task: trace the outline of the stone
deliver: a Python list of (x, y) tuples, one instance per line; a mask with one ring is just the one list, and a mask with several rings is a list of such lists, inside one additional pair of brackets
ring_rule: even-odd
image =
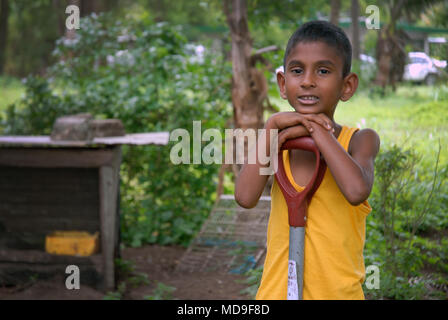
[(51, 135), (51, 139), (54, 140), (84, 141), (88, 141), (93, 139), (93, 132), (91, 122), (93, 118), (91, 114), (87, 113), (83, 113), (79, 114), (71, 115), (57, 118), (53, 126), (53, 129)]
[(91, 121), (91, 124), (93, 132), (93, 136), (96, 137), (109, 137), (124, 136), (125, 134), (125, 130), (121, 120), (117, 119), (100, 119), (96, 120), (96, 119)]

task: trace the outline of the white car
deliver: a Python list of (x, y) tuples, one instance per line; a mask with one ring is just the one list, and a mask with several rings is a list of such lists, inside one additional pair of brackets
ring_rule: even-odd
[(405, 66), (405, 68), (403, 76), (403, 80), (419, 82), (423, 82), (428, 85), (433, 85), (441, 74), (441, 69), (445, 68), (448, 62), (444, 61), (440, 61), (436, 59), (429, 57), (426, 53), (422, 52), (409, 52), (408, 55), (408, 62)]

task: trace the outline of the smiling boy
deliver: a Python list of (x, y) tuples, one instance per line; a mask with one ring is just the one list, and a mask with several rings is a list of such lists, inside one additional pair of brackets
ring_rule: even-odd
[[(299, 28), (290, 38), (284, 55), (284, 72), (277, 73), (277, 80), (282, 98), (287, 100), (295, 111), (278, 113), (271, 116), (265, 124), (267, 138), (257, 141), (257, 148), (264, 148), (270, 156), (270, 146), (262, 141), (269, 141), (270, 129), (278, 129), (279, 149), (284, 141), (303, 136), (311, 136), (327, 164), (327, 168), (322, 183), (309, 203), (305, 237), (303, 299), (364, 299), (362, 284), (365, 278), (363, 251), (365, 236), (365, 219), (372, 209), (367, 200), (371, 191), (374, 179), (374, 161), (380, 147), (380, 138), (374, 130), (353, 128), (334, 122), (334, 113), (339, 100), (346, 101), (352, 97), (358, 87), (358, 76), (351, 72), (351, 45), (344, 32), (336, 26), (324, 21), (311, 21)], [(256, 299), (286, 299), (289, 239), (288, 211), (285, 200), (275, 180), (271, 192), (271, 210), (267, 233), (267, 252), (261, 282)], [(254, 164), (244, 164), (235, 185), (235, 199), (242, 206), (248, 208), (255, 206), (262, 193), (269, 176), (259, 175), (259, 169), (270, 165), (258, 162)], [(315, 165), (315, 154), (301, 150), (282, 151), (285, 171), (290, 182), (297, 191), (302, 191), (311, 179)]]

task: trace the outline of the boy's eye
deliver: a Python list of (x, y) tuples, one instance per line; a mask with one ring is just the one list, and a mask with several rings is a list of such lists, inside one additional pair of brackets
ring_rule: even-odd
[(291, 72), (297, 74), (298, 74), (302, 73), (302, 69), (298, 68), (294, 68), (296, 69), (292, 69)]
[(318, 73), (323, 74), (328, 74), (331, 72), (329, 70), (325, 69), (320, 69), (319, 68)]

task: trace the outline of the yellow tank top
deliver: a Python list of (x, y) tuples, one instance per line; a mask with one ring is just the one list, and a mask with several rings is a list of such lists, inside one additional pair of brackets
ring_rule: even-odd
[[(365, 270), (363, 256), (363, 251), (365, 239), (365, 223), (366, 217), (372, 210), (367, 200), (357, 206), (351, 205), (345, 198), (338, 187), (328, 167), (323, 180), (309, 204), (305, 233), (304, 270), (303, 299), (308, 300), (364, 299), (362, 287), (365, 277)], [(267, 233), (267, 252), (261, 282), (255, 299), (286, 299), (287, 291), (289, 236), (288, 211), (285, 199), (275, 180), (271, 190), (271, 209)], [(351, 136), (360, 129), (343, 126), (339, 136), (337, 140), (347, 152)], [(286, 174), (290, 182), (298, 192), (305, 188), (298, 185), (294, 182), (291, 172), (288, 151), (283, 151), (283, 158)]]

